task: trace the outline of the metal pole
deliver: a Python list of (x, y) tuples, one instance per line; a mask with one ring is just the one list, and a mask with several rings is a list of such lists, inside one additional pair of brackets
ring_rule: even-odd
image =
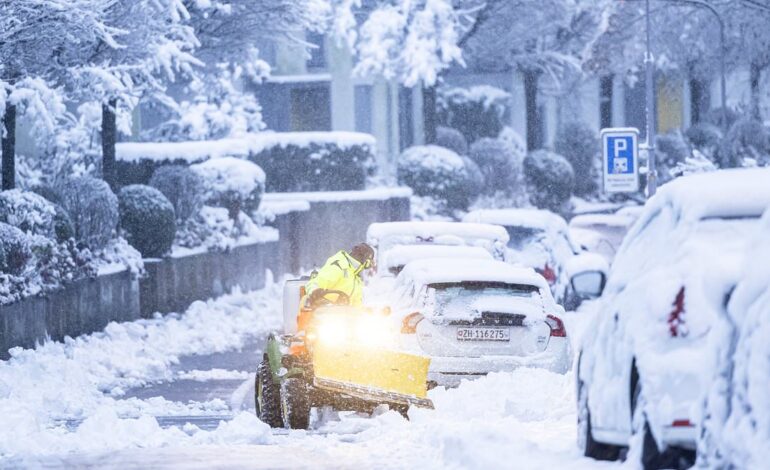
[(727, 115), (726, 92), (726, 77), (725, 56), (726, 52), (725, 45), (725, 38), (724, 23), (719, 14), (714, 9), (710, 9), (715, 15), (719, 23), (720, 31), (720, 59), (721, 85), (722, 128), (726, 135), (727, 131)]
[(650, 0), (645, 0), (646, 18), (646, 54), (645, 58), (646, 72), (646, 141), (648, 154), (647, 193), (648, 198), (655, 194), (657, 185), (656, 177), (655, 152), (655, 140), (654, 136), (655, 130), (654, 76), (654, 64), (651, 50), (650, 27)]

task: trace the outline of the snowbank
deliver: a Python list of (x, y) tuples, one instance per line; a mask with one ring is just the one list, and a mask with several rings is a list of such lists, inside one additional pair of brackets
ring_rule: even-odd
[[(260, 292), (244, 294), (238, 292), (205, 302), (195, 302), (184, 314), (127, 323), (112, 323), (102, 332), (67, 340), (63, 343), (49, 342), (33, 350), (14, 349), (10, 360), (0, 363), (0, 412), (4, 424), (0, 429), (0, 456), (57, 454), (73, 451), (92, 451), (167, 445), (171, 443), (190, 445), (228, 441), (259, 443), (268, 440), (269, 430), (251, 414), (237, 417), (214, 432), (189, 435), (176, 428), (162, 429), (154, 418), (145, 414), (149, 411), (155, 413), (166, 404), (135, 399), (122, 400), (118, 399), (128, 388), (174, 378), (171, 369), (181, 355), (214, 353), (242, 347), (250, 336), (264, 334), (278, 326), (280, 289), (275, 283)], [(73, 432), (67, 431), (64, 420), (82, 421)], [(193, 404), (189, 409), (192, 413), (208, 411)], [(221, 404), (213, 403), (214, 413), (222, 413)]]

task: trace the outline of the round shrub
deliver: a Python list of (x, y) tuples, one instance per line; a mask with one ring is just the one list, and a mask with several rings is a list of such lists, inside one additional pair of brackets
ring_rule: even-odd
[(713, 158), (723, 137), (722, 131), (714, 125), (706, 122), (701, 122), (695, 124), (688, 129), (685, 134), (692, 146), (708, 158)]
[(657, 136), (655, 153), (657, 164), (657, 172), (660, 183), (664, 183), (672, 178), (671, 173), (680, 164), (685, 162), (687, 158), (691, 156), (692, 152), (687, 142), (679, 130), (666, 134)]
[(240, 211), (249, 212), (256, 210), (260, 204), (265, 185), (265, 174), (259, 166), (250, 161), (231, 157), (223, 157), (208, 160), (190, 167), (193, 171), (202, 177), (206, 190), (205, 200), (207, 204), (228, 209), (231, 218), (237, 221)]
[(557, 133), (553, 149), (559, 154), (564, 156), (570, 163), (574, 169), (575, 185), (574, 190), (575, 194), (582, 196), (593, 194), (598, 188), (598, 176), (595, 171), (596, 165), (600, 152), (600, 141), (595, 132), (588, 125), (578, 122), (564, 124)]
[(145, 257), (161, 257), (170, 251), (176, 233), (176, 226), (174, 208), (170, 201), (158, 190), (152, 187), (143, 185), (130, 185), (121, 189), (118, 196), (120, 219), (120, 226), (125, 235), (126, 240)]
[(433, 145), (426, 146), (415, 146), (407, 149), (401, 154), (398, 164), (398, 176), (399, 182), (412, 188), (417, 195), (432, 197), (443, 202), (448, 210), (466, 209), (477, 196), (479, 189), (475, 187), (471, 173), (462, 158), (454, 152), (448, 149)]
[[(728, 107), (726, 113), (721, 112), (723, 108), (719, 107), (708, 110), (703, 120), (712, 124), (720, 128), (730, 128), (740, 117), (739, 113), (733, 109)], [(723, 125), (723, 121), (726, 116), (726, 126)]]
[(537, 207), (560, 213), (564, 211), (574, 189), (574, 173), (571, 165), (567, 159), (560, 155), (546, 150), (538, 150), (530, 153), (525, 159), (523, 167), (531, 203)]
[(55, 236), (54, 223), (55, 209), (53, 204), (41, 196), (32, 192), (14, 189), (0, 192), (0, 221), (13, 226), (26, 233), (52, 238)]
[(442, 126), (438, 126), (436, 129), (436, 145), (449, 149), (460, 155), (467, 155), (468, 149), (468, 143), (462, 133), (456, 129)]
[(31, 252), (27, 235), (16, 227), (5, 223), (0, 222), (0, 272), (16, 275), (21, 274), (31, 257)]
[(743, 166), (751, 161), (761, 165), (770, 163), (770, 129), (761, 122), (753, 119), (745, 118), (736, 121), (727, 133), (719, 147), (718, 156), (721, 166), (727, 168)]
[(88, 176), (66, 179), (57, 189), (63, 207), (68, 213), (74, 228), (75, 238), (93, 251), (101, 249), (113, 238), (118, 221), (118, 201), (116, 196), (105, 181)]
[(467, 156), (461, 156), (461, 160), (462, 159), (468, 173), (470, 180), (470, 184), (472, 188), (476, 188), (476, 195), (482, 194), (485, 183), (485, 179), (484, 174), (477, 164)]
[(526, 144), (522, 136), (511, 127), (506, 126), (501, 131), (497, 137), (498, 139), (508, 145), (515, 159), (522, 164), (527, 152)]
[(484, 176), (484, 188), (485, 192), (494, 192), (500, 190), (510, 190), (515, 183), (521, 170), (520, 163), (516, 161), (511, 151), (510, 147), (500, 140), (491, 138), (482, 138), (471, 145), (469, 153), (470, 158), (478, 165)]
[(198, 212), (203, 204), (204, 183), (201, 177), (187, 167), (179, 165), (168, 165), (156, 169), (148, 184), (157, 189), (170, 201), (174, 208), (177, 220), (182, 223)]

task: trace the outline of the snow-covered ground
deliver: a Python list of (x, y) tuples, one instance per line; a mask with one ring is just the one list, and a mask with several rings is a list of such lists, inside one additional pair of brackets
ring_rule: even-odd
[[(215, 300), (194, 303), (185, 314), (108, 326), (103, 332), (60, 343), (48, 343), (34, 350), (15, 351), (13, 359), (0, 364), (0, 467), (189, 468), (361, 468), (598, 468), (612, 465), (582, 458), (574, 443), (576, 432), (573, 376), (532, 369), (495, 374), (450, 390), (438, 389), (430, 392), (436, 410), (411, 409), (409, 421), (383, 408), (372, 417), (351, 413), (320, 412), (311, 431), (272, 431), (255, 417), (251, 403), (253, 375), (224, 359), (199, 360), (185, 372), (176, 369), (190, 357), (228, 358), (223, 352), (246, 348), (280, 323), (279, 285), (275, 282), (260, 292), (230, 294)], [(204, 401), (190, 401), (173, 396), (150, 397), (132, 392), (178, 381), (200, 384), (228, 381), (237, 383), (229, 395)], [(224, 417), (218, 425), (207, 427), (194, 424), (197, 416)], [(168, 426), (160, 417), (189, 416), (192, 423)], [(581, 312), (569, 317), (568, 326), (580, 324)], [(198, 369), (201, 362), (215, 363), (210, 369)]]

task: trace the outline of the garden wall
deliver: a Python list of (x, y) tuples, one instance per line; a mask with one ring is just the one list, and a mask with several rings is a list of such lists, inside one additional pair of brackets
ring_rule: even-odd
[(294, 273), (320, 265), (335, 252), (364, 240), (369, 223), (382, 221), (409, 220), (409, 189), (397, 188), (365, 191), (267, 194), (263, 200), (264, 209), (274, 216), (271, 223), (279, 232), (279, 240), (238, 246), (225, 253), (198, 253), (185, 256), (145, 260), (146, 275), (137, 281), (126, 271), (79, 281), (44, 296), (34, 297), (0, 307), (0, 359), (8, 359), (8, 349), (18, 346), (28, 348), (47, 339), (58, 341), (103, 329), (110, 321), (127, 321), (150, 317), (156, 312), (166, 313), (184, 311), (192, 302), (222, 295), (237, 286), (245, 290), (255, 290), (264, 286), (267, 268), (277, 275)]

